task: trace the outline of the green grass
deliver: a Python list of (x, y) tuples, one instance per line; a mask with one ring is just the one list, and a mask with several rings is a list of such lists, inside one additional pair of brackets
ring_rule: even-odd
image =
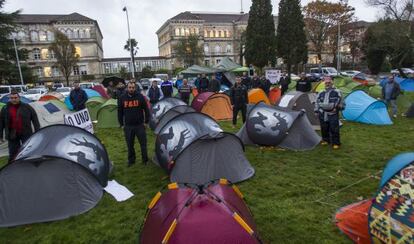
[[(246, 155), (256, 170), (256, 175), (251, 179), (238, 185), (246, 198), (246, 202), (252, 211), (261, 237), (265, 243), (335, 243), (351, 243), (334, 225), (333, 216), (338, 208), (356, 201), (361, 197), (366, 198), (373, 196), (377, 189), (379, 178), (367, 176), (378, 174), (392, 157), (399, 153), (414, 150), (414, 121), (400, 117), (393, 126), (374, 126), (345, 122), (341, 131), (343, 147), (336, 152), (326, 146), (318, 146), (315, 150), (306, 152), (297, 152), (272, 148), (264, 148), (246, 147)], [(118, 203), (106, 193), (97, 206), (86, 214), (55, 222), (0, 229), (0, 243), (134, 243), (138, 242), (139, 230), (148, 204), (156, 192), (169, 183), (166, 174), (155, 165), (144, 166), (139, 163), (130, 169), (126, 167), (127, 153), (122, 131), (118, 129), (97, 129), (97, 136), (102, 139), (109, 152), (110, 158), (115, 164), (114, 178), (134, 192), (135, 196), (126, 202)], [(149, 132), (149, 150), (151, 157), (154, 152), (154, 136)], [(366, 177), (366, 180), (329, 197), (329, 195)], [(228, 122), (221, 123), (224, 130), (234, 132)], [(318, 199), (326, 204), (318, 203)], [(139, 156), (138, 144), (136, 148)]]

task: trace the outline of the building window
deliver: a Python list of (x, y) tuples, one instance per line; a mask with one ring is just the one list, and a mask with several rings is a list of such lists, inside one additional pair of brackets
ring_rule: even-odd
[(221, 59), (216, 59), (216, 64), (219, 64), (221, 61)]
[(85, 38), (90, 38), (90, 30), (89, 29), (85, 29), (84, 33), (85, 31)]
[(33, 59), (36, 60), (40, 60), (41, 58), (41, 54), (40, 49), (36, 48), (34, 49), (33, 50)]
[(208, 33), (207, 30), (204, 30), (204, 36), (207, 37), (208, 37)]
[(87, 75), (88, 74), (86, 65), (80, 65), (79, 68), (81, 76), (82, 75)]
[(218, 31), (218, 37), (222, 37), (222, 31)]
[(42, 41), (47, 41), (47, 33), (44, 31), (39, 31), (39, 40)]
[(208, 37), (213, 37), (213, 31), (210, 30), (209, 33)]
[(110, 74), (111, 72), (111, 63), (104, 63), (104, 70), (105, 74)]
[(51, 67), (44, 67), (44, 73), (45, 77), (50, 77), (52, 75), (51, 71)]
[(79, 37), (79, 30), (77, 29), (75, 29), (73, 33), (73, 38), (78, 39)]
[(51, 31), (47, 31), (47, 37), (48, 41), (54, 41), (54, 33)]
[(48, 49), (41, 49), (41, 59), (43, 59), (44, 60), (49, 59), (49, 54)]
[(49, 59), (55, 59), (55, 57), (56, 59), (55, 54), (53, 50), (49, 50)]
[(210, 60), (205, 60), (204, 62), (205, 66), (210, 66)]
[(58, 67), (54, 66), (53, 68), (52, 66), (52, 75), (53, 77), (57, 77), (60, 76), (60, 72)]
[(81, 48), (79, 47), (75, 47), (75, 52), (78, 56), (79, 55), (80, 58), (81, 56)]
[(75, 75), (79, 75), (80, 74), (79, 70), (79, 66), (74, 66), (73, 69), (73, 74)]
[(204, 46), (204, 51), (205, 53), (209, 53), (209, 46), (210, 45), (206, 44)]
[(220, 46), (217, 44), (215, 47), (215, 51), (216, 53), (220, 53)]
[(27, 37), (26, 36), (25, 32), (21, 31), (19, 33), (18, 31), (17, 38), (19, 40), (23, 40)]
[(30, 33), (31, 41), (38, 41), (39, 39), (38, 33), (35, 31), (31, 31)]
[(232, 45), (231, 44), (227, 44), (226, 51), (227, 53), (231, 53), (232, 51)]
[(179, 28), (176, 28), (175, 31), (175, 36), (179, 36), (180, 35), (180, 31)]
[(39, 77), (43, 77), (43, 68), (41, 67), (36, 67), (35, 72), (36, 70), (36, 75)]
[(70, 29), (69, 28), (66, 32), (67, 37), (70, 39), (74, 38), (73, 37), (73, 31)]

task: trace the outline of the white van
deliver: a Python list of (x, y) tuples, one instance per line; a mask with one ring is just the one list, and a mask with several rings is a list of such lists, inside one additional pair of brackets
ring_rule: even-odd
[(332, 77), (339, 76), (339, 74), (335, 67), (323, 67), (321, 68), (311, 68), (310, 71), (311, 74), (319, 74), (321, 76), (330, 76)]
[(1, 86), (0, 87), (0, 98), (2, 98), (2, 97), (10, 94), (12, 90), (16, 90), (21, 96), (24, 95), (27, 90), (27, 86), (25, 85), (3, 85)]

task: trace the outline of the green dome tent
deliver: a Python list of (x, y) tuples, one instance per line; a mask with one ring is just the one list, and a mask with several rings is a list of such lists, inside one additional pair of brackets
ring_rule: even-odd
[(117, 100), (113, 99), (109, 99), (100, 107), (97, 113), (97, 121), (98, 119), (97, 127), (100, 128), (114, 128), (119, 127), (118, 116), (117, 111), (118, 113), (117, 106)]
[(89, 101), (86, 102), (86, 106), (93, 121), (96, 121), (97, 119), (97, 115), (98, 111), (102, 105), (106, 102), (106, 99), (102, 97), (93, 97), (87, 100)]

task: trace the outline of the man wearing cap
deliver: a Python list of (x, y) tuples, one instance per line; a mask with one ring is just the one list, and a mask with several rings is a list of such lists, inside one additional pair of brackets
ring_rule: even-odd
[(325, 89), (318, 94), (316, 102), (315, 110), (315, 114), (319, 117), (321, 128), (322, 140), (321, 144), (324, 145), (332, 144), (333, 149), (339, 149), (341, 144), (340, 141), (339, 111), (343, 110), (344, 106), (342, 102), (342, 97), (341, 92), (333, 87), (333, 83), (330, 77), (324, 77)]
[(69, 98), (74, 110), (77, 111), (79, 111), (85, 109), (86, 107), (85, 105), (88, 99), (86, 92), (81, 88), (78, 81), (75, 81), (74, 84), (74, 88), (70, 93)]
[(302, 92), (306, 93), (311, 91), (312, 90), (312, 86), (311, 81), (307, 78), (305, 73), (301, 73), (300, 78), (297, 82), (296, 86), (296, 90)]

